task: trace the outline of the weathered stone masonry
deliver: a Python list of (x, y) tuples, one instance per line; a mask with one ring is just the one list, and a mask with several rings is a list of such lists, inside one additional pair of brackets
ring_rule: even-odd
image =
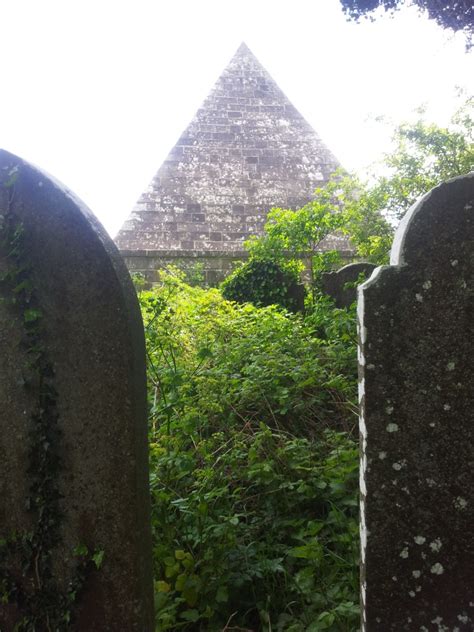
[[(130, 270), (142, 272), (150, 280), (155, 280), (155, 269), (176, 260), (187, 266), (201, 261), (205, 268), (207, 281), (213, 283), (232, 267), (232, 262), (246, 257), (242, 243), (252, 235), (261, 233), (269, 210), (273, 207), (298, 208), (311, 200), (315, 189), (327, 181), (330, 175), (338, 166), (338, 162), (311, 127), (290, 102), (245, 44), (242, 44), (190, 124), (172, 150), (116, 237), (116, 242)], [(325, 245), (347, 251), (347, 242), (342, 238), (335, 237)]]

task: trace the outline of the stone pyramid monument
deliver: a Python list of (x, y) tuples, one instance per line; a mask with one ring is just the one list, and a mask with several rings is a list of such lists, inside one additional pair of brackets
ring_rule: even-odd
[[(203, 265), (207, 282), (212, 284), (223, 278), (234, 262), (246, 258), (243, 243), (249, 236), (261, 234), (269, 210), (274, 207), (297, 208), (311, 200), (315, 189), (327, 181), (331, 173), (340, 165), (312, 128), (295, 108), (246, 45), (242, 43), (203, 104), (162, 165), (119, 232), (115, 240), (130, 270), (143, 273), (149, 282), (155, 280), (156, 270), (169, 263), (176, 263), (185, 268), (199, 262)], [(336, 242), (328, 245), (343, 250), (348, 247), (345, 241)]]

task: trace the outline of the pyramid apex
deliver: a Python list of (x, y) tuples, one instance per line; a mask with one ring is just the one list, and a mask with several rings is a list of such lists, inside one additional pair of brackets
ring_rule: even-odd
[(236, 56), (253, 55), (252, 51), (250, 49), (247, 44), (243, 41), (242, 41), (235, 54)]

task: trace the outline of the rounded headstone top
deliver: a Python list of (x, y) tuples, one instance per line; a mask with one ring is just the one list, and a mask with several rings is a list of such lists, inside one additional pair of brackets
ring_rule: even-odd
[(356, 262), (348, 264), (336, 271), (323, 273), (321, 279), (321, 284), (323, 292), (332, 298), (338, 308), (349, 307), (356, 299), (356, 289), (355, 285), (362, 274), (366, 279), (369, 278), (376, 266), (372, 263), (368, 262)]
[(412, 206), (401, 222), (396, 232), (392, 248), (390, 261), (391, 265), (444, 266), (454, 261), (461, 263), (472, 258), (474, 250), (474, 171), (466, 175), (454, 178), (439, 185), (426, 194)]
[[(1, 486), (0, 537), (7, 542), (35, 541), (35, 547), (3, 547), (10, 550), (6, 567), (28, 569), (15, 575), (15, 591), (7, 590), (9, 603), (0, 606), (0, 630), (14, 630), (27, 613), (34, 612), (34, 629), (46, 629), (43, 624), (51, 616), (49, 629), (56, 629), (67, 613), (74, 621), (73, 630), (92, 632), (116, 631), (143, 632), (153, 631), (153, 587), (148, 472), (146, 376), (144, 331), (138, 301), (131, 279), (114, 243), (86, 206), (67, 188), (41, 170), (18, 157), (2, 150), (0, 154), (0, 369), (0, 476)], [(104, 564), (85, 576), (83, 587), (72, 599), (70, 586), (75, 586), (82, 563), (75, 552), (78, 544), (103, 553)]]
[(87, 206), (74, 192), (54, 177), (41, 168), (5, 150), (0, 147), (0, 185), (8, 187), (22, 180), (24, 194), (30, 197), (37, 205), (42, 198), (48, 199), (48, 205), (58, 205), (65, 214), (73, 214), (82, 219), (99, 239), (109, 254), (113, 254), (114, 258), (118, 256), (117, 248), (114, 243), (91, 210)]

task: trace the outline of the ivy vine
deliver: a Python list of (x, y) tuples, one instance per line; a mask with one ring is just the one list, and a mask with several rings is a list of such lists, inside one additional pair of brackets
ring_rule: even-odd
[(28, 458), (29, 493), (26, 502), (26, 510), (31, 516), (33, 525), (30, 530), (11, 533), (5, 538), (0, 537), (0, 604), (15, 606), (19, 619), (14, 628), (15, 632), (62, 632), (69, 629), (73, 620), (74, 608), (89, 573), (94, 567), (100, 568), (104, 551), (90, 552), (85, 545), (77, 546), (73, 553), (77, 563), (72, 577), (66, 589), (61, 589), (55, 577), (53, 552), (61, 542), (61, 527), (64, 521), (59, 484), (59, 476), (63, 468), (61, 453), (61, 435), (57, 403), (58, 395), (55, 385), (55, 373), (43, 341), (43, 313), (32, 282), (31, 268), (25, 256), (23, 224), (14, 213), (13, 206), (18, 168), (13, 168), (1, 184), (6, 198), (5, 208), (0, 217), (0, 251), (4, 256), (5, 270), (0, 273), (0, 300), (12, 311), (12, 317), (21, 322), (22, 333), (21, 346), (26, 358), (22, 380), (25, 397), (34, 402), (30, 419)]

